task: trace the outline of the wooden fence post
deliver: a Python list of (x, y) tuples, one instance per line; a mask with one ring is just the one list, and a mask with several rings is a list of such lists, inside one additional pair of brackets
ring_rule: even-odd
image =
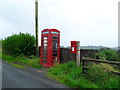
[(85, 73), (84, 68), (84, 59), (82, 59), (82, 74), (84, 74)]

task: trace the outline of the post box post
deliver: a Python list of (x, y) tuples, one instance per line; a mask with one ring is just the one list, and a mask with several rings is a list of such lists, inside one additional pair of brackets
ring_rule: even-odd
[(76, 50), (77, 48), (76, 53), (76, 65), (79, 66), (80, 66), (80, 41), (77, 41), (76, 44)]

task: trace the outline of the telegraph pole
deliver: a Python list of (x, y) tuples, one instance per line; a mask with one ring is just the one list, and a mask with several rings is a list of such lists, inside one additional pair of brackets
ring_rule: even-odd
[(35, 28), (36, 40), (36, 57), (40, 56), (39, 55), (39, 51), (38, 42), (38, 0), (36, 0), (35, 3)]

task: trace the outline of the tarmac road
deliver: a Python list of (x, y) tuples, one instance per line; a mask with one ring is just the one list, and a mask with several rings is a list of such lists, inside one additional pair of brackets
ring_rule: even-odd
[(55, 81), (51, 79), (46, 76), (46, 70), (44, 69), (37, 69), (31, 68), (21, 69), (8, 64), (7, 63), (3, 61), (2, 64), (2, 88), (68, 88), (68, 87)]

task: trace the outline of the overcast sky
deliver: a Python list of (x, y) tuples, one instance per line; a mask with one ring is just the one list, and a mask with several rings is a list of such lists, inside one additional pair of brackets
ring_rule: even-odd
[[(118, 46), (118, 1), (120, 0), (38, 0), (39, 4), (39, 44), (40, 46), (41, 30), (48, 28), (55, 28), (61, 31), (61, 46), (70, 46), (70, 41), (74, 40), (76, 41), (80, 41), (80, 45), (83, 46), (91, 45), (96, 46), (102, 45), (103, 46), (114, 47)], [(5, 39), (3, 38), (20, 32), (27, 32), (33, 35), (35, 35), (35, 0), (0, 0), (0, 33), (0, 38)]]

